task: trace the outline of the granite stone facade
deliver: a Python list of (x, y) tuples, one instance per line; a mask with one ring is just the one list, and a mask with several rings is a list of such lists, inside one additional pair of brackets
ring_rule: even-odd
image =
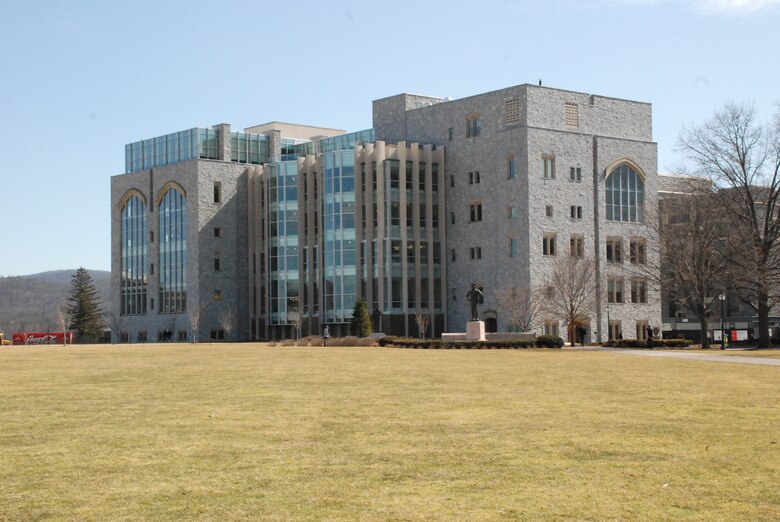
[[(607, 183), (613, 173), (627, 171), (644, 187), (642, 207), (655, 207), (658, 189), (656, 144), (652, 140), (652, 113), (650, 104), (523, 84), (457, 100), (404, 93), (373, 102), (374, 143), (355, 142), (348, 148), (313, 155), (310, 148), (295, 159), (282, 157), (282, 140), (312, 141), (348, 136), (342, 131), (274, 122), (245, 131), (263, 135), (266, 157), (258, 164), (239, 163), (232, 154), (230, 124), (215, 125), (216, 140), (206, 155), (112, 177), (112, 294), (123, 293), (122, 222), (123, 205), (132, 197), (141, 198), (148, 211), (145, 313), (123, 314), (116, 303), (112, 315), (115, 342), (157, 341), (167, 331), (177, 340), (280, 338), (297, 334), (293, 324), (279, 324), (281, 311), (294, 303), (304, 312), (300, 333), (317, 334), (322, 326), (322, 288), (330, 288), (321, 274), (325, 243), (319, 235), (331, 218), (325, 200), (324, 155), (349, 154), (350, 174), (339, 172), (356, 186), (340, 208), (354, 208), (354, 240), (356, 281), (338, 283), (386, 314), (383, 321), (401, 335), (415, 335), (414, 313), (433, 304), (431, 333), (464, 332), (469, 315), (465, 294), (474, 282), (483, 288), (486, 300), (480, 308), (489, 333), (511, 331), (508, 311), (495, 298), (497, 290), (514, 288), (534, 291), (544, 286), (559, 259), (570, 254), (572, 244), (582, 244), (582, 256), (594, 258), (597, 305), (580, 319), (588, 341), (603, 341), (620, 331), (625, 338), (645, 335), (644, 325), (661, 327), (660, 291), (632, 265), (631, 244), (645, 244), (646, 256), (654, 256), (653, 237), (641, 219), (607, 219)], [(158, 207), (164, 191), (171, 186), (186, 196), (186, 313), (159, 313), (160, 225)], [(271, 266), (278, 228), (270, 228), (278, 207), (297, 220), (296, 251), (285, 251), (299, 264), (296, 295), (280, 295)], [(269, 204), (269, 176), (278, 168), (297, 177), (298, 208), (289, 200), (281, 207)], [(547, 328), (564, 336), (567, 328), (560, 318), (546, 317)], [(619, 300), (608, 290), (608, 280), (623, 284)], [(607, 255), (607, 243), (621, 245), (620, 259)], [(632, 303), (632, 281), (646, 290)], [(340, 320), (330, 332), (346, 332), (346, 322)], [(348, 306), (336, 296), (342, 311)]]
[[(658, 288), (648, 288), (647, 303), (630, 303), (631, 280), (637, 278), (627, 255), (632, 238), (653, 242), (644, 224), (605, 220), (605, 179), (618, 165), (629, 164), (644, 179), (646, 206), (653, 206), (657, 191), (656, 144), (652, 142), (652, 117), (650, 104), (529, 85), (523, 85), (453, 101), (431, 97), (416, 105), (408, 94), (374, 102), (374, 124), (378, 139), (393, 140), (406, 139), (442, 144), (447, 148), (446, 193), (449, 308), (447, 324), (449, 331), (464, 331), (468, 310), (464, 295), (473, 281), (485, 288), (484, 316), (499, 332), (508, 329), (507, 314), (493, 298), (497, 289), (516, 287), (532, 289), (544, 284), (558, 256), (569, 255), (571, 235), (584, 238), (585, 256), (593, 256), (596, 262), (598, 306), (584, 320), (587, 340), (607, 340), (609, 318), (625, 337), (634, 337), (636, 326), (643, 321), (660, 328), (660, 301)], [(624, 303), (607, 303), (605, 286), (608, 276), (624, 278)], [(622, 263), (606, 262), (606, 238), (623, 238), (625, 257)], [(556, 256), (543, 254), (544, 234), (556, 236)], [(555, 176), (544, 177), (540, 164), (543, 158), (552, 158)], [(474, 222), (471, 211), (473, 205), (481, 205), (481, 219)], [(510, 250), (513, 238), (519, 247), (513, 257)], [(478, 119), (478, 136), (469, 122)], [(514, 161), (514, 177), (509, 174), (509, 161)], [(575, 181), (569, 180), (571, 169), (575, 168)]]

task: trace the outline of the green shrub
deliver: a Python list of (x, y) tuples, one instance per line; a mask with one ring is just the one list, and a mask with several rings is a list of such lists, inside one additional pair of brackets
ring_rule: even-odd
[(535, 342), (536, 347), (556, 348), (562, 348), (564, 344), (563, 339), (557, 336), (549, 335), (541, 335), (536, 337)]

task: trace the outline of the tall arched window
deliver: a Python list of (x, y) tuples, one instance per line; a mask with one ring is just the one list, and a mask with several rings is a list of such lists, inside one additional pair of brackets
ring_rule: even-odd
[(136, 315), (145, 314), (147, 310), (148, 260), (148, 239), (146, 203), (137, 195), (131, 195), (125, 202), (121, 209), (121, 272), (120, 295), (120, 315)]
[(159, 300), (159, 313), (180, 313), (186, 311), (186, 271), (187, 267), (186, 254), (186, 198), (177, 188), (169, 188), (165, 193), (160, 202), (159, 207), (160, 229), (159, 234), (160, 254), (159, 281), (160, 285)]
[(606, 219), (611, 221), (634, 222), (644, 222), (644, 203), (645, 187), (644, 180), (628, 163), (623, 163), (610, 172), (606, 179)]

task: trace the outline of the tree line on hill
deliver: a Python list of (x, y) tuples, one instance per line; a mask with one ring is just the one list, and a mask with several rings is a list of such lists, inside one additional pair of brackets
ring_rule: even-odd
[[(101, 327), (105, 325), (105, 311), (110, 309), (110, 272), (94, 270), (88, 271), (82, 268), (77, 270), (61, 270), (25, 276), (0, 277), (0, 330), (10, 337), (11, 332), (50, 331), (62, 331), (63, 314), (68, 314), (68, 329), (85, 332), (89, 330), (89, 336), (99, 337), (100, 333), (92, 326), (86, 324), (94, 321)], [(75, 324), (71, 319), (68, 308), (73, 306), (68, 297), (73, 297), (74, 282), (77, 275), (83, 289), (81, 298), (89, 295), (96, 308), (87, 314), (91, 318), (85, 323), (84, 313), (80, 312), (74, 314)], [(87, 309), (91, 309), (91, 305), (87, 305)], [(71, 312), (77, 311), (71, 307)]]

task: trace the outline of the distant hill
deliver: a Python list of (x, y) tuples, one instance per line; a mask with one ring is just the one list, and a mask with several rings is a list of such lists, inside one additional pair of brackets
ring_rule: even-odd
[[(71, 279), (76, 270), (59, 270), (24, 276), (0, 277), (0, 330), (8, 334), (17, 331), (45, 331), (59, 329), (57, 307), (66, 301), (70, 289)], [(110, 310), (110, 271), (88, 270), (100, 297), (100, 306), (105, 311)]]

